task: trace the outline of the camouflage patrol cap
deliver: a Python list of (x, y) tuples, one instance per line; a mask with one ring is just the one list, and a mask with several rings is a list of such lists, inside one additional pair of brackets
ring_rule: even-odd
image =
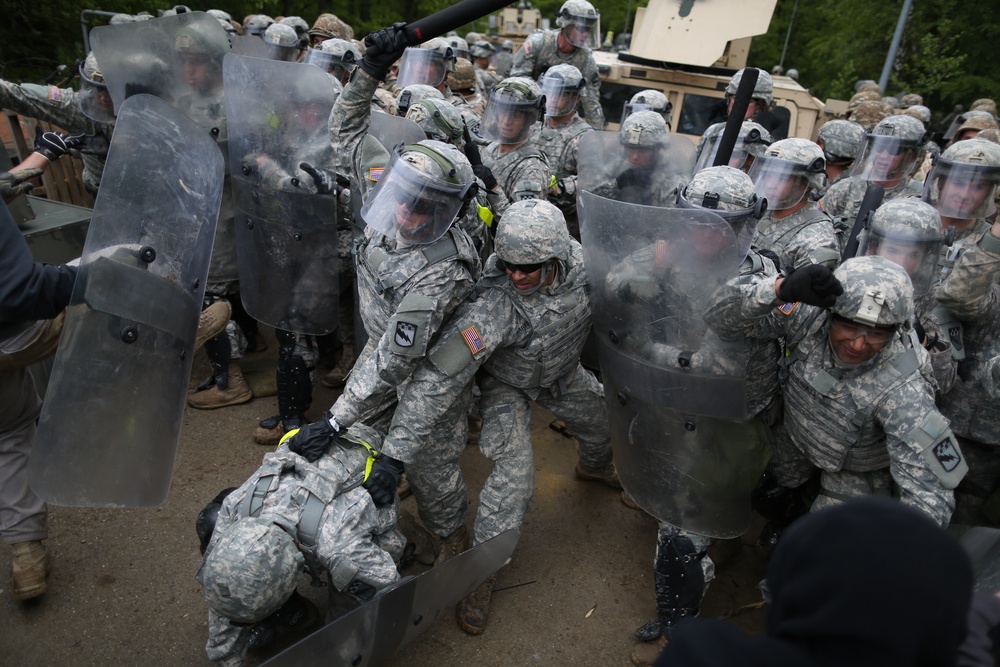
[(964, 120), (956, 132), (956, 136), (960, 136), (965, 130), (974, 130), (979, 131), (989, 129), (998, 129), (998, 124), (994, 117), (988, 112), (984, 110), (971, 110), (964, 114)]
[(758, 199), (753, 182), (747, 174), (740, 170), (729, 166), (715, 166), (698, 171), (680, 193), (679, 198), (683, 207), (694, 208), (698, 207), (721, 211), (746, 213), (757, 205)]
[(444, 96), (437, 88), (424, 84), (412, 84), (403, 88), (397, 96), (395, 102), (396, 103), (397, 115), (404, 116), (410, 106), (420, 100), (426, 99), (443, 100)]
[(899, 105), (901, 109), (906, 109), (915, 105), (923, 105), (923, 99), (921, 95), (914, 93), (908, 93), (899, 98)]
[[(773, 81), (771, 75), (764, 70), (758, 68), (759, 75), (752, 95), (752, 99), (763, 101), (769, 108), (773, 101)], [(743, 76), (745, 68), (738, 71), (729, 81), (725, 89), (726, 96), (735, 96)]]
[(494, 46), (486, 40), (481, 39), (470, 43), (470, 53), (473, 58), (490, 58), (495, 52)]
[(885, 103), (894, 110), (899, 108), (900, 104), (898, 98), (891, 96), (882, 96), (881, 101)]
[(460, 57), (456, 59), (454, 71), (448, 73), (446, 80), (447, 85), (455, 92), (466, 92), (474, 90), (476, 86), (475, 68), (469, 60)]
[(844, 292), (838, 297), (831, 311), (845, 319), (866, 326), (899, 326), (908, 327), (913, 318), (914, 308), (912, 283), (906, 271), (899, 265), (878, 255), (849, 258), (835, 269), (834, 274), (843, 286)]
[(292, 594), (305, 568), (305, 558), (296, 546), (292, 536), (267, 517), (244, 517), (229, 526), (221, 536), (210, 547), (196, 577), (203, 587), (207, 603), (218, 614), (237, 623), (252, 623), (262, 620), (277, 610)]
[(970, 107), (970, 111), (978, 110), (982, 110), (987, 112), (996, 118), (997, 114), (997, 108), (994, 100), (987, 98), (981, 98), (974, 101)]
[(424, 99), (410, 104), (405, 114), (405, 118), (413, 121), (422, 129), (429, 139), (434, 139), (458, 146), (464, 145), (463, 137), (465, 126), (461, 112), (453, 105), (443, 100)]
[(353, 38), (353, 33), (350, 37), (346, 36), (343, 26), (346, 25), (335, 15), (331, 13), (324, 13), (319, 15), (312, 26), (308, 31), (309, 37), (318, 37), (324, 39), (336, 38), (345, 39), (349, 39)]
[(856, 92), (876, 92), (880, 99), (883, 93), (881, 86), (880, 87), (874, 80), (862, 80), (857, 83), (856, 88)]
[(511, 204), (504, 214), (495, 238), (495, 252), (500, 259), (511, 264), (530, 264), (541, 263), (551, 259), (568, 260), (570, 252), (570, 238), (563, 213), (552, 204), (544, 200), (521, 200)]
[(925, 128), (928, 126), (931, 120), (931, 112), (929, 108), (920, 104), (914, 104), (903, 109), (901, 113), (917, 119), (923, 124)]
[(828, 162), (853, 161), (861, 150), (865, 132), (861, 126), (851, 121), (836, 119), (827, 122), (819, 129), (818, 140), (821, 144), (825, 158)]
[(262, 14), (256, 14), (249, 17), (244, 23), (245, 34), (252, 35), (263, 36), (268, 27), (274, 23), (273, 19), (269, 16)]
[(868, 132), (872, 131), (877, 124), (882, 120), (892, 114), (892, 109), (884, 103), (880, 101), (865, 101), (852, 111), (849, 111), (847, 118), (852, 121), (860, 125)]
[(653, 148), (665, 146), (669, 141), (669, 132), (666, 122), (660, 114), (654, 111), (639, 111), (627, 117), (621, 125), (619, 132), (620, 143), (627, 148)]
[(863, 102), (870, 101), (881, 101), (882, 97), (881, 94), (874, 91), (862, 91), (854, 94), (849, 100), (847, 110), (848, 115), (860, 106)]

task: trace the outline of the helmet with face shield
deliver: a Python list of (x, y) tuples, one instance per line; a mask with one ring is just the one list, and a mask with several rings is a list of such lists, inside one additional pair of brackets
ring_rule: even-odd
[(345, 86), (361, 58), (361, 54), (355, 45), (348, 41), (337, 38), (331, 38), (323, 41), (318, 48), (312, 48), (307, 51), (304, 62), (316, 65), (339, 80)]
[(942, 217), (966, 220), (984, 218), (995, 212), (995, 197), (1000, 177), (1000, 146), (984, 139), (974, 138), (953, 144), (938, 157), (926, 179), (922, 199), (934, 206)]
[(412, 84), (423, 84), (435, 87), (440, 86), (444, 82), (448, 72), (454, 71), (456, 58), (455, 51), (445, 38), (437, 37), (422, 44), (418, 47), (409, 47), (405, 49), (401, 59), (397, 79), (397, 85), (402, 88)]
[(442, 237), (476, 194), (477, 188), (475, 177), (467, 157), (454, 146), (435, 140), (425, 140), (402, 148), (400, 153), (392, 156), (389, 167), (377, 184), (362, 208), (361, 214), (366, 224), (386, 236), (408, 244), (430, 244)]
[(576, 108), (580, 93), (584, 86), (583, 77), (579, 69), (572, 65), (566, 64), (560, 64), (549, 68), (540, 79), (541, 91), (546, 100), (546, 108), (545, 112), (547, 116), (558, 117), (569, 116)]
[(436, 88), (423, 84), (413, 84), (404, 87), (396, 97), (396, 113), (400, 116), (405, 116), (410, 106), (423, 99), (443, 100), (445, 96)]
[(308, 32), (310, 26), (301, 16), (289, 16), (281, 19), (279, 23), (292, 27), (295, 31), (299, 38), (300, 48), (304, 49), (309, 46), (310, 39)]
[(495, 48), (490, 42), (483, 39), (480, 39), (471, 43), (469, 48), (470, 54), (473, 59), (478, 59), (482, 58), (491, 59), (495, 52)]
[(450, 45), (456, 58), (463, 58), (471, 62), (470, 48), (468, 42), (464, 39), (456, 35), (452, 35), (444, 38), (446, 42)]
[(825, 177), (825, 161), (822, 149), (814, 142), (800, 138), (788, 138), (773, 143), (768, 147), (763, 156), (756, 158), (748, 174), (754, 182), (758, 195), (766, 199), (769, 210), (778, 211), (793, 208), (801, 202), (811, 188), (822, 187)]
[(927, 140), (927, 134), (922, 123), (917, 119), (907, 115), (891, 115), (878, 122), (870, 133), (866, 134), (863, 149), (853, 167), (851, 175), (860, 179), (880, 183), (889, 183), (903, 178), (909, 174), (913, 167), (921, 148)]
[[(762, 103), (763, 108), (757, 107), (754, 117), (760, 112), (770, 107), (773, 102), (773, 80), (770, 74), (764, 70), (758, 69), (758, 78), (752, 94), (751, 99)], [(725, 92), (727, 104), (734, 98), (739, 88), (745, 68), (738, 71), (730, 80), (725, 88)]]
[(269, 59), (288, 62), (297, 61), (301, 51), (299, 36), (291, 26), (279, 23), (273, 23), (263, 32), (262, 40), (269, 46), (267, 51)]
[(562, 33), (566, 40), (575, 46), (597, 50), (600, 46), (600, 18), (599, 13), (591, 3), (586, 0), (567, 0), (561, 7), (557, 16), (557, 26), (562, 29)]
[(413, 103), (407, 107), (405, 118), (413, 121), (422, 129), (429, 139), (433, 139), (461, 147), (465, 144), (463, 138), (465, 126), (461, 112), (454, 105), (442, 100), (425, 99)]
[(748, 252), (759, 220), (766, 211), (767, 201), (758, 196), (753, 182), (747, 174), (740, 170), (729, 166), (707, 167), (696, 172), (691, 181), (678, 194), (678, 208), (707, 209), (726, 220), (732, 228), (736, 236), (741, 260)]
[(533, 124), (538, 120), (540, 111), (545, 107), (545, 99), (542, 95), (540, 86), (532, 79), (524, 77), (511, 77), (496, 84), (493, 88), (482, 121), (481, 134), (488, 139), (503, 144), (520, 144), (528, 138)]
[(114, 104), (94, 54), (92, 50), (79, 68), (81, 83), (79, 97), (81, 109), (87, 117), (99, 122), (111, 122), (115, 120)]
[(825, 158), (828, 164), (839, 164), (848, 165), (854, 162), (861, 149), (865, 136), (864, 129), (855, 122), (839, 119), (826, 122), (819, 130), (817, 142), (823, 150)]
[[(761, 125), (749, 120), (742, 123), (737, 139), (727, 165), (744, 171), (748, 171), (756, 158), (762, 156), (773, 141), (771, 134)], [(715, 160), (722, 137), (724, 132), (720, 131), (713, 134), (705, 136), (705, 145), (699, 157), (695, 168), (695, 172), (711, 167)]]
[(630, 100), (624, 105), (621, 122), (623, 123), (627, 117), (633, 113), (646, 110), (660, 113), (669, 127), (672, 120), (672, 105), (667, 98), (665, 94), (658, 90), (652, 89), (647, 89), (634, 94)]
[(859, 255), (880, 255), (903, 267), (910, 277), (915, 295), (920, 296), (928, 292), (934, 280), (944, 238), (939, 214), (931, 205), (914, 198), (890, 200), (878, 208), (874, 213), (860, 245)]

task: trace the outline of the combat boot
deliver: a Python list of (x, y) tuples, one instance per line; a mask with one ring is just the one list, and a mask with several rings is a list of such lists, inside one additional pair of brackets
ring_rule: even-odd
[(286, 429), (282, 421), (279, 416), (273, 416), (260, 421), (252, 435), (254, 442), (260, 445), (271, 447), (277, 447), (281, 439), (290, 429)]
[(232, 310), (227, 301), (217, 301), (201, 311), (195, 342), (195, 352), (201, 349), (207, 341), (223, 332), (231, 317)]
[(21, 601), (30, 599), (43, 595), (47, 588), (46, 578), (52, 569), (52, 561), (50, 556), (42, 542), (37, 540), (16, 543), (11, 545), (12, 551), (11, 595), (14, 601)]
[(354, 363), (354, 350), (353, 345), (345, 344), (338, 362), (322, 379), (322, 383), (326, 386), (332, 388), (338, 388), (343, 387), (346, 383), (346, 379), (353, 367)]
[(215, 409), (249, 402), (253, 396), (251, 389), (245, 380), (239, 365), (235, 362), (230, 362), (224, 380), (220, 381), (221, 373), (210, 379), (211, 385), (202, 384), (196, 392), (188, 396), (187, 402), (190, 407), (197, 409)]
[(630, 654), (631, 663), (639, 667), (650, 667), (654, 664), (663, 648), (667, 643), (667, 637), (663, 635), (651, 641), (639, 641), (633, 648)]
[(587, 466), (581, 462), (578, 462), (575, 468), (575, 473), (577, 478), (584, 481), (595, 481), (603, 483), (612, 488), (618, 490), (623, 488), (618, 476), (613, 462), (608, 464), (602, 468), (594, 468)]
[(480, 635), (486, 630), (490, 600), (497, 577), (493, 576), (484, 582), (470, 595), (459, 603), (457, 609), (458, 624), (466, 632), (473, 635)]
[(439, 565), (447, 560), (460, 554), (468, 548), (469, 535), (466, 526), (462, 525), (451, 534), (451, 535), (440, 540), (440, 546), (437, 557), (434, 562), (434, 565)]

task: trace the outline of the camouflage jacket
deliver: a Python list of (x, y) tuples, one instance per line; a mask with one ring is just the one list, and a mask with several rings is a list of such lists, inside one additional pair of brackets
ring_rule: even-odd
[(797, 269), (812, 264), (823, 264), (832, 269), (840, 262), (840, 247), (830, 218), (811, 203), (804, 208), (788, 217), (779, 220), (774, 218), (772, 212), (767, 212), (759, 223), (752, 244), (755, 249), (771, 251), (778, 256), (781, 270)]
[[(846, 178), (842, 178), (830, 186), (819, 201), (819, 207), (833, 220), (841, 252), (852, 229), (869, 183), (870, 182), (851, 176)], [(897, 186), (885, 190), (883, 203), (899, 198), (920, 197), (922, 192), (922, 184), (906, 176)]]
[(483, 164), (490, 168), (500, 187), (510, 202), (526, 199), (545, 199), (551, 181), (551, 170), (543, 153), (529, 142), (522, 143), (512, 150), (504, 154), (500, 154), (500, 143), (493, 142), (480, 152)]

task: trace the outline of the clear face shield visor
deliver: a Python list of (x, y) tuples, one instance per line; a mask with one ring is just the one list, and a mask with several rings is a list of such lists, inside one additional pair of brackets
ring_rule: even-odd
[(943, 237), (928, 239), (917, 239), (900, 232), (871, 229), (864, 234), (858, 252), (859, 256), (882, 256), (905, 269), (909, 275), (913, 286), (915, 297), (927, 294), (930, 290), (935, 279), (942, 248), (944, 241)]
[(301, 48), (298, 44), (290, 46), (266, 43), (266, 48), (264, 52), (266, 58), (273, 60), (285, 62), (296, 62), (301, 54)]
[(345, 61), (344, 57), (323, 51), (322, 49), (316, 49), (310, 48), (306, 52), (303, 62), (308, 64), (312, 64), (341, 80), (350, 76), (357, 64), (353, 62), (353, 54), (351, 62)]
[(755, 159), (748, 173), (754, 183), (757, 196), (767, 200), (768, 209), (776, 211), (789, 209), (801, 202), (810, 188), (810, 173), (804, 165), (772, 156), (762, 156)]
[(936, 208), (942, 217), (966, 220), (987, 218), (996, 211), (995, 198), (1000, 177), (1000, 168), (992, 167), (980, 164), (955, 163), (939, 158), (925, 180), (923, 200)]
[(422, 84), (436, 87), (444, 83), (448, 70), (448, 66), (444, 57), (435, 50), (412, 47), (408, 47), (404, 51), (400, 64), (396, 84), (401, 89), (413, 84)]
[(626, 118), (635, 113), (641, 111), (653, 111), (660, 114), (664, 119), (667, 125), (668, 129), (672, 129), (672, 104), (668, 101), (665, 109), (646, 103), (634, 103), (628, 102), (624, 103), (620, 124), (624, 122)]
[(441, 238), (454, 222), (468, 198), (474, 193), (475, 181), (465, 184), (451, 183), (432, 177), (410, 164), (402, 157), (394, 155), (386, 172), (375, 187), (362, 208), (361, 214), (366, 224), (386, 236), (408, 244), (430, 244)]
[(561, 79), (543, 77), (541, 84), (542, 93), (546, 98), (545, 115), (553, 117), (560, 117), (569, 115), (576, 109), (579, 98), (579, 89), (567, 87)]
[(562, 31), (567, 41), (577, 47), (597, 50), (600, 46), (600, 18), (598, 17), (572, 15), (566, 19)]
[[(718, 198), (708, 195), (700, 201), (691, 202), (685, 196), (682, 190), (678, 195), (678, 207), (684, 209), (700, 210), (707, 211), (723, 219), (729, 226), (735, 237), (735, 242), (738, 256), (741, 264), (748, 254), (757, 228), (759, 220), (767, 209), (767, 201), (758, 197), (746, 208), (734, 211), (714, 208), (718, 203)], [(706, 234), (702, 234), (706, 242), (711, 238)]]
[(901, 179), (911, 172), (920, 149), (912, 142), (903, 140), (897, 137), (874, 135), (867, 135), (861, 155), (855, 162), (850, 175), (871, 182), (886, 182)]
[(79, 71), (81, 82), (81, 86), (78, 96), (81, 108), (85, 115), (95, 121), (104, 123), (113, 122), (115, 118), (114, 104), (107, 86), (103, 83), (92, 80), (85, 75), (82, 66)]
[[(742, 134), (738, 137), (731, 154), (727, 165), (748, 173), (755, 156), (762, 154), (769, 144), (765, 143), (757, 130), (752, 130), (748, 133)], [(718, 148), (722, 138), (721, 132), (706, 139), (706, 144), (695, 166), (694, 173), (713, 166), (718, 152)]]
[(494, 92), (491, 96), (486, 108), (480, 130), (483, 136), (492, 141), (496, 141), (501, 144), (520, 144), (528, 138), (532, 126), (538, 118), (538, 107), (536, 101), (522, 101), (508, 95), (498, 94)]

